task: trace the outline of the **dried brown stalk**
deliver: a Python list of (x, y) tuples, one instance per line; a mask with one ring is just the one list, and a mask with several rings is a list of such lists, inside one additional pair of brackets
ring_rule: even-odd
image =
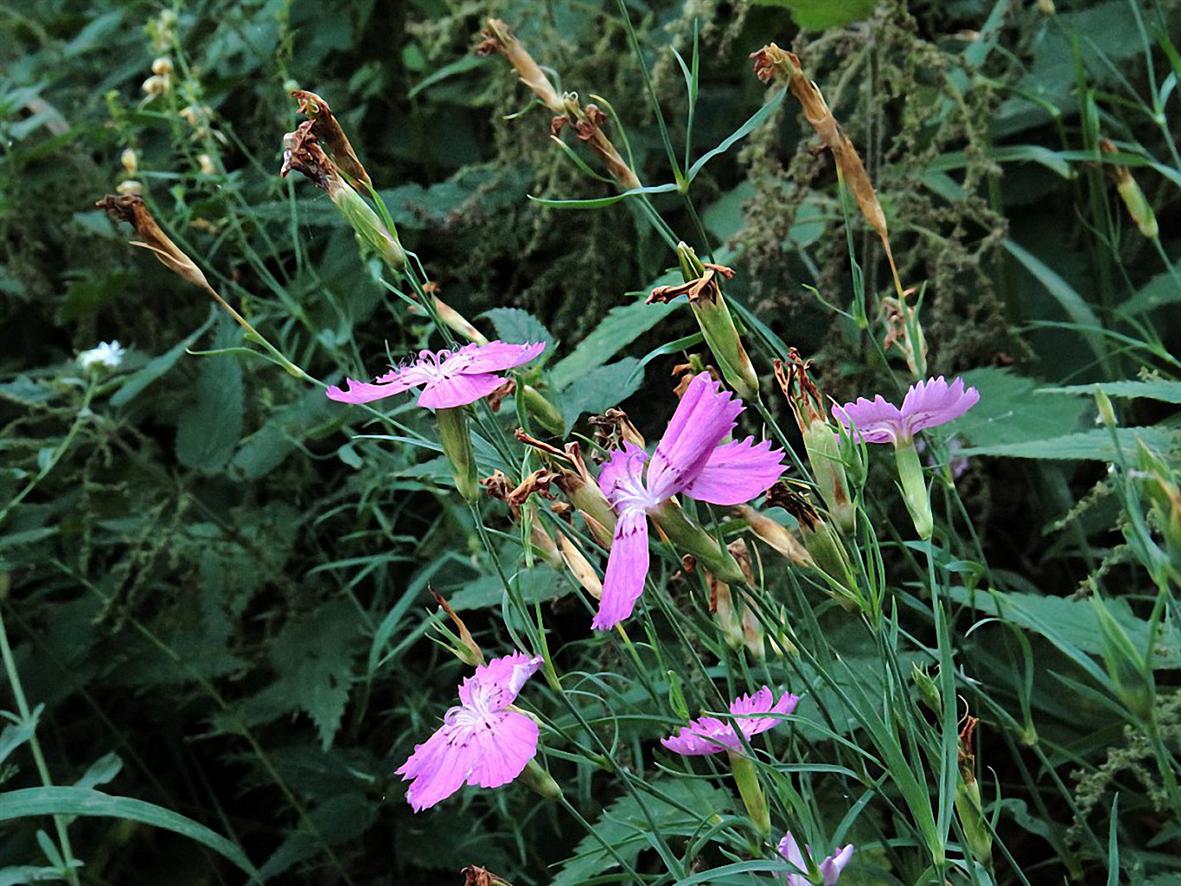
[(844, 133), (815, 82), (806, 77), (796, 55), (771, 43), (751, 55), (756, 76), (765, 83), (775, 79), (786, 82), (791, 92), (801, 104), (806, 118), (818, 135), (822, 143), (833, 155), (839, 178), (852, 192), (866, 221), (877, 233), (883, 245), (899, 298), (906, 298), (892, 253), (886, 220), (875, 190), (855, 146)]

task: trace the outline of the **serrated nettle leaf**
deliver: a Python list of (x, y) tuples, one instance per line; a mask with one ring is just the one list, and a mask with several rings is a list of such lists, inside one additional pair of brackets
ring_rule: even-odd
[[(631, 304), (613, 307), (599, 323), (574, 349), (570, 354), (553, 365), (550, 371), (550, 381), (554, 388), (563, 389), (585, 373), (601, 366), (643, 334), (652, 329), (677, 308), (675, 303), (660, 303), (646, 304), (642, 300)], [(672, 274), (660, 279), (671, 281), (676, 279)]]
[[(624, 796), (606, 807), (594, 828), (595, 833), (584, 836), (574, 849), (574, 853), (551, 882), (551, 886), (577, 886), (600, 874), (618, 870), (616, 855), (633, 865), (642, 851), (650, 848), (649, 835), (654, 824), (665, 835), (688, 836), (708, 830), (711, 816), (727, 814), (732, 808), (732, 801), (727, 791), (702, 781), (662, 777), (654, 780), (653, 785), (668, 801), (655, 796), (643, 796), (643, 810), (634, 796)], [(614, 854), (604, 844), (614, 850)]]
[(1116, 463), (1135, 461), (1140, 442), (1157, 451), (1170, 452), (1181, 448), (1181, 431), (1159, 426), (1130, 428), (1098, 429), (1049, 438), (1019, 442), (968, 447), (957, 454), (967, 457), (980, 455), (1003, 456), (1015, 458), (1061, 460), (1089, 460)]
[(609, 408), (617, 406), (638, 390), (643, 381), (643, 368), (634, 357), (626, 357), (616, 362), (587, 371), (573, 381), (557, 395), (556, 399), (565, 421), (567, 433), (583, 413), (599, 414)]
[[(205, 473), (218, 473), (225, 467), (241, 437), (245, 397), (242, 367), (238, 357), (230, 355), (214, 355), (195, 359), (201, 360), (191, 399), (182, 411), (177, 426), (176, 455), (181, 464)], [(223, 324), (216, 338), (214, 347), (229, 347), (239, 339), (237, 327), (230, 324)]]
[(265, 720), (300, 709), (311, 718), (317, 729), (323, 749), (329, 747), (338, 729), (346, 706), (353, 677), (354, 662), (360, 650), (360, 624), (357, 610), (342, 600), (326, 602), (313, 612), (297, 616), (283, 627), (270, 646), (269, 657), (279, 679), (254, 700)]
[(947, 428), (948, 432), (964, 438), (975, 448), (1022, 443), (1065, 436), (1079, 429), (1084, 416), (1090, 408), (1086, 402), (1045, 389), (1042, 382), (1021, 376), (1008, 369), (990, 367), (965, 372), (960, 375), (966, 386), (975, 386), (980, 393), (980, 401), (967, 413)]
[(547, 348), (539, 359), (543, 361), (552, 356), (555, 344), (552, 334), (548, 330), (537, 318), (525, 310), (517, 308), (494, 308), (479, 315), (491, 320), (496, 331), (496, 337), (501, 340), (513, 343), (526, 343), (545, 342)]
[[(537, 564), (530, 569), (521, 569), (508, 578), (518, 586), (525, 603), (545, 602), (564, 596), (573, 591), (573, 583), (547, 565)], [(485, 575), (473, 581), (466, 582), (452, 595), (448, 597), (448, 601), (455, 612), (491, 607), (499, 607), (506, 593), (504, 586), (499, 576)]]
[(111, 405), (118, 407), (128, 404), (152, 383), (172, 369), (184, 354), (213, 323), (219, 317), (215, 306), (206, 321), (199, 328), (188, 335), (172, 348), (151, 360), (128, 378), (110, 399)]
[(1104, 382), (1088, 385), (1075, 385), (1060, 387), (1041, 388), (1037, 393), (1066, 394), (1093, 398), (1097, 389), (1111, 397), (1134, 399), (1150, 399), (1168, 403), (1181, 404), (1181, 382), (1162, 379), (1157, 380)]

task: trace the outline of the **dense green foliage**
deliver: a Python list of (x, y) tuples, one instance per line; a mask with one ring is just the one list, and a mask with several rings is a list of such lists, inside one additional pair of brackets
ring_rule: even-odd
[[(724, 764), (688, 764), (655, 744), (687, 719), (767, 682), (805, 696), (793, 719), (755, 747), (775, 826), (821, 847), (858, 845), (842, 883), (1181, 882), (1181, 611), (1181, 503), (1177, 406), (1181, 401), (1181, 159), (1177, 145), (1180, 12), (1173, 3), (800, 0), (585, 3), (297, 0), (48, 0), (0, 8), (0, 605), (5, 673), (0, 738), (0, 884), (64, 879), (96, 883), (282, 882), (461, 883), (464, 865), (483, 865), (515, 883), (754, 883), (788, 871), (757, 838)], [(445, 300), (492, 337), (550, 345), (496, 412), (479, 411), (481, 476), (500, 468), (513, 484), (543, 463), (510, 439), (516, 426), (600, 456), (610, 437), (588, 417), (620, 406), (652, 443), (673, 411), (674, 366), (715, 363), (684, 300), (644, 305), (652, 287), (682, 282), (667, 232), (738, 272), (725, 287), (760, 379), (762, 413), (743, 417), (743, 434), (772, 427), (803, 453), (792, 415), (771, 373), (790, 345), (811, 358), (823, 393), (839, 402), (880, 391), (896, 402), (916, 376), (958, 374), (981, 391), (980, 406), (926, 442), (937, 532), (918, 542), (886, 450), (870, 446), (858, 528), (846, 538), (868, 611), (838, 606), (814, 571), (787, 563), (726, 509), (699, 507), (698, 518), (753, 550), (752, 602), (768, 632), (767, 655), (732, 647), (711, 618), (707, 581), (654, 539), (652, 582), (626, 636), (589, 631), (593, 603), (570, 574), (527, 543), (531, 522), (565, 532), (552, 502), (534, 496), (518, 514), (488, 497), (472, 510), (457, 496), (429, 414), (401, 396), (361, 409), (328, 402), (321, 383), (367, 377), (419, 347), (443, 348), (442, 332), (311, 182), (279, 177), (283, 135), (299, 122), (291, 88), (310, 88), (331, 102), (401, 235)], [(521, 703), (542, 718), (542, 762), (565, 791), (565, 803), (544, 802), (522, 785), (465, 792), (415, 815), (393, 771), (438, 724), (468, 668), (447, 649), (432, 591), (450, 601), (490, 657), (521, 648), (548, 658)], [(754, 77), (748, 55), (772, 40), (795, 49), (863, 158), (887, 218), (900, 275), (921, 305), (926, 371), (910, 372), (880, 313), (894, 286), (884, 252), (789, 93)], [(562, 151), (550, 137), (550, 117), (500, 57), (471, 53), (486, 15), (502, 17), (559, 85), (608, 110), (606, 128), (650, 188), (625, 198), (568, 129)], [(310, 382), (284, 369), (204, 293), (135, 248), (94, 202), (130, 182), (218, 291)], [(543, 430), (523, 393), (528, 381), (557, 407), (564, 434)], [(118, 367), (82, 366), (76, 355), (115, 338), (128, 349)], [(963, 811), (964, 767), (978, 779), (983, 822)], [(1158, 227), (1129, 215), (1129, 172)], [(606, 556), (580, 528), (573, 533), (601, 577)], [(961, 716), (980, 721), (961, 747)]]

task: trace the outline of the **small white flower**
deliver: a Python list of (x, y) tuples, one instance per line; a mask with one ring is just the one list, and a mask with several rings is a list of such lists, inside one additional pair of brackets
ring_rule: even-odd
[(102, 366), (112, 369), (116, 368), (122, 363), (125, 350), (116, 339), (108, 343), (103, 342), (91, 349), (83, 351), (78, 355), (77, 362), (82, 369), (88, 370), (96, 366)]

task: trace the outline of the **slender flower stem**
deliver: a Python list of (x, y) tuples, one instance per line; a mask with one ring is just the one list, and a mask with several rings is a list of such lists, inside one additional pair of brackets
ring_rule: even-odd
[[(52, 787), (54, 783), (36, 734), (32, 712), (26, 698), (9, 641), (2, 607), (0, 607), (0, 655), (17, 708), (19, 715), (26, 724), (33, 724), (33, 729), (28, 740), (33, 758), (42, 783), (46, 787)], [(80, 882), (78, 876), (64, 815), (53, 816), (58, 839), (66, 869), (64, 873), (68, 881), (75, 886)]]

